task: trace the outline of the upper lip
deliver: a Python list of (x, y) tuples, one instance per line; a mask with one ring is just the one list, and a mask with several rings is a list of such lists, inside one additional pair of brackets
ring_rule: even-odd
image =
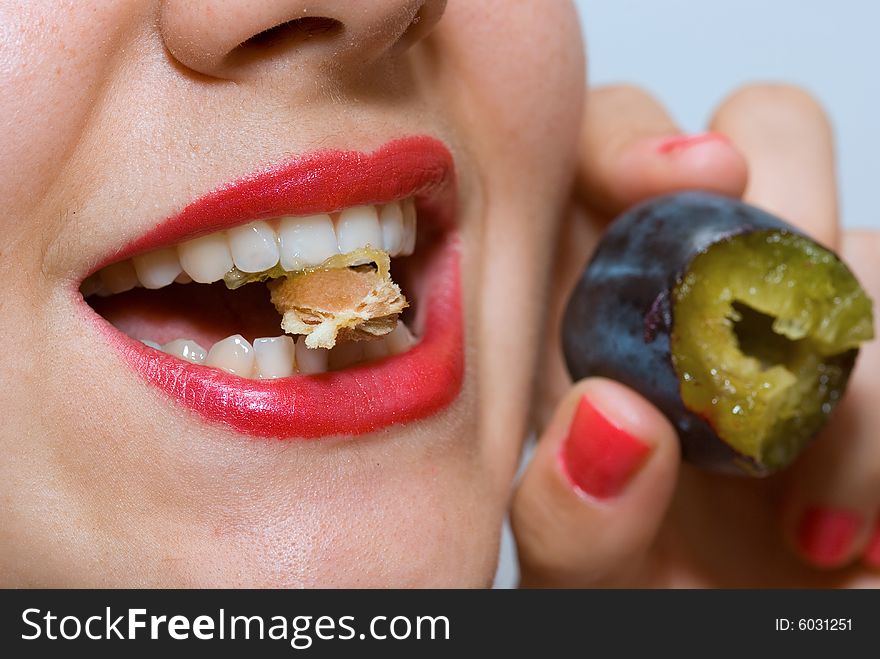
[(288, 215), (306, 215), (331, 212), (363, 204), (377, 204), (413, 196), (419, 199), (420, 220), (442, 225), (451, 223), (455, 210), (448, 207), (452, 195), (442, 193), (453, 184), (453, 159), (445, 145), (434, 137), (412, 136), (391, 141), (370, 154), (357, 151), (317, 151), (247, 176), (215, 190), (188, 205), (180, 212), (106, 257), (94, 270), (137, 254), (181, 242), (201, 235), (236, 226), (250, 221)]

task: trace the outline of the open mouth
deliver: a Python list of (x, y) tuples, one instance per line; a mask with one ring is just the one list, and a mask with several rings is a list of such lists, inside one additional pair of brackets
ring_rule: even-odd
[(408, 138), (391, 143), (373, 153), (319, 152), (245, 179), (208, 195), (114, 255), (80, 284), (89, 312), (126, 361), (151, 384), (210, 421), (224, 423), (248, 434), (283, 438), (357, 434), (428, 416), (449, 404), (459, 392), (464, 371), (452, 160), (447, 148), (433, 138)]
[[(371, 279), (377, 267), (373, 261), (362, 263), (372, 251), (378, 261), (386, 254), (407, 275), (422, 275), (417, 263), (400, 263), (415, 251), (417, 223), (413, 198), (385, 204), (353, 207), (337, 213), (256, 221), (135, 256), (104, 267), (86, 280), (80, 288), (92, 307), (117, 328), (148, 346), (192, 363), (214, 367), (246, 378), (271, 379), (343, 369), (357, 363), (406, 352), (417, 342), (413, 331), (394, 311), (405, 302), (371, 316), (362, 300), (378, 286), (363, 291), (361, 271)], [(360, 326), (384, 320), (384, 332), (373, 334), (352, 332), (349, 340), (332, 340), (333, 345), (307, 345), (307, 338), (316, 335), (305, 322), (301, 333), (284, 334), (282, 313), (272, 302), (272, 290), (292, 277), (301, 278), (308, 289), (297, 306), (328, 315), (325, 325), (345, 311), (362, 315)], [(326, 267), (336, 259), (341, 267)]]

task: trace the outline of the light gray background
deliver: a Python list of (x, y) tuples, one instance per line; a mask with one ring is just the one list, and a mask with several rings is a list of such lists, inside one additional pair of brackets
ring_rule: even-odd
[[(876, 35), (880, 21), (880, 3), (873, 0), (629, 0), (576, 0), (586, 35), (591, 83), (634, 82), (648, 89), (664, 102), (686, 132), (699, 132), (717, 104), (733, 89), (751, 81), (784, 81), (799, 84), (817, 96), (831, 116), (837, 137), (839, 182), (844, 225), (880, 228), (880, 210), (875, 198), (879, 183), (876, 167), (880, 138), (878, 128), (880, 41)], [(509, 530), (505, 529), (496, 586), (509, 587), (516, 584), (516, 565)]]
[(735, 87), (756, 80), (785, 81), (804, 86), (820, 99), (832, 118), (837, 139), (843, 223), (847, 226), (880, 227), (880, 211), (874, 197), (878, 188), (877, 155), (880, 144), (877, 115), (880, 104), (880, 39), (876, 36), (880, 19), (880, 1), (865, 0), (576, 0), (586, 34), (591, 84), (625, 81), (641, 84), (661, 99), (688, 133), (701, 130), (714, 107)]

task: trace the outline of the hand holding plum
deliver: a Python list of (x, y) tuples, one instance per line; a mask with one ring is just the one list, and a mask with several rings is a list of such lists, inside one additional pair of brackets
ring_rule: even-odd
[[(770, 211), (843, 258), (872, 299), (880, 299), (880, 235), (874, 232), (839, 233), (831, 132), (822, 109), (805, 92), (785, 86), (757, 86), (734, 93), (716, 112), (708, 134), (683, 138), (661, 106), (640, 90), (622, 87), (594, 91), (589, 99), (582, 142), (582, 171), (577, 183), (578, 206), (561, 237), (538, 408), (541, 438), (514, 498), (512, 518), (525, 586), (725, 587), (876, 586), (880, 561), (880, 449), (874, 436), (880, 420), (875, 391), (880, 387), (880, 348), (876, 339), (864, 344), (844, 398), (819, 436), (788, 469), (761, 480), (733, 478), (682, 464), (677, 428), (645, 398), (621, 383), (594, 377), (572, 384), (567, 375), (559, 341), (564, 306), (610, 218), (651, 197), (691, 189), (708, 191)], [(845, 354), (870, 337), (869, 326), (851, 318), (856, 333), (831, 340), (822, 358)], [(595, 331), (615, 333), (609, 309), (597, 304), (580, 320)], [(737, 308), (727, 321), (740, 317), (760, 333), (763, 318)], [(826, 281), (844, 285), (847, 273), (832, 266)], [(672, 244), (655, 254), (658, 267), (675, 254)], [(618, 372), (604, 374), (622, 380)]]

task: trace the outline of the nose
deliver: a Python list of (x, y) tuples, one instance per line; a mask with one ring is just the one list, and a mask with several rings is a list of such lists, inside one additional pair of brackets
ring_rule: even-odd
[(232, 77), (255, 68), (301, 65), (308, 61), (347, 66), (369, 64), (395, 48), (403, 49), (427, 34), (440, 18), (447, 0), (162, 0), (160, 7), (160, 30), (167, 49), (183, 66), (212, 77)]

